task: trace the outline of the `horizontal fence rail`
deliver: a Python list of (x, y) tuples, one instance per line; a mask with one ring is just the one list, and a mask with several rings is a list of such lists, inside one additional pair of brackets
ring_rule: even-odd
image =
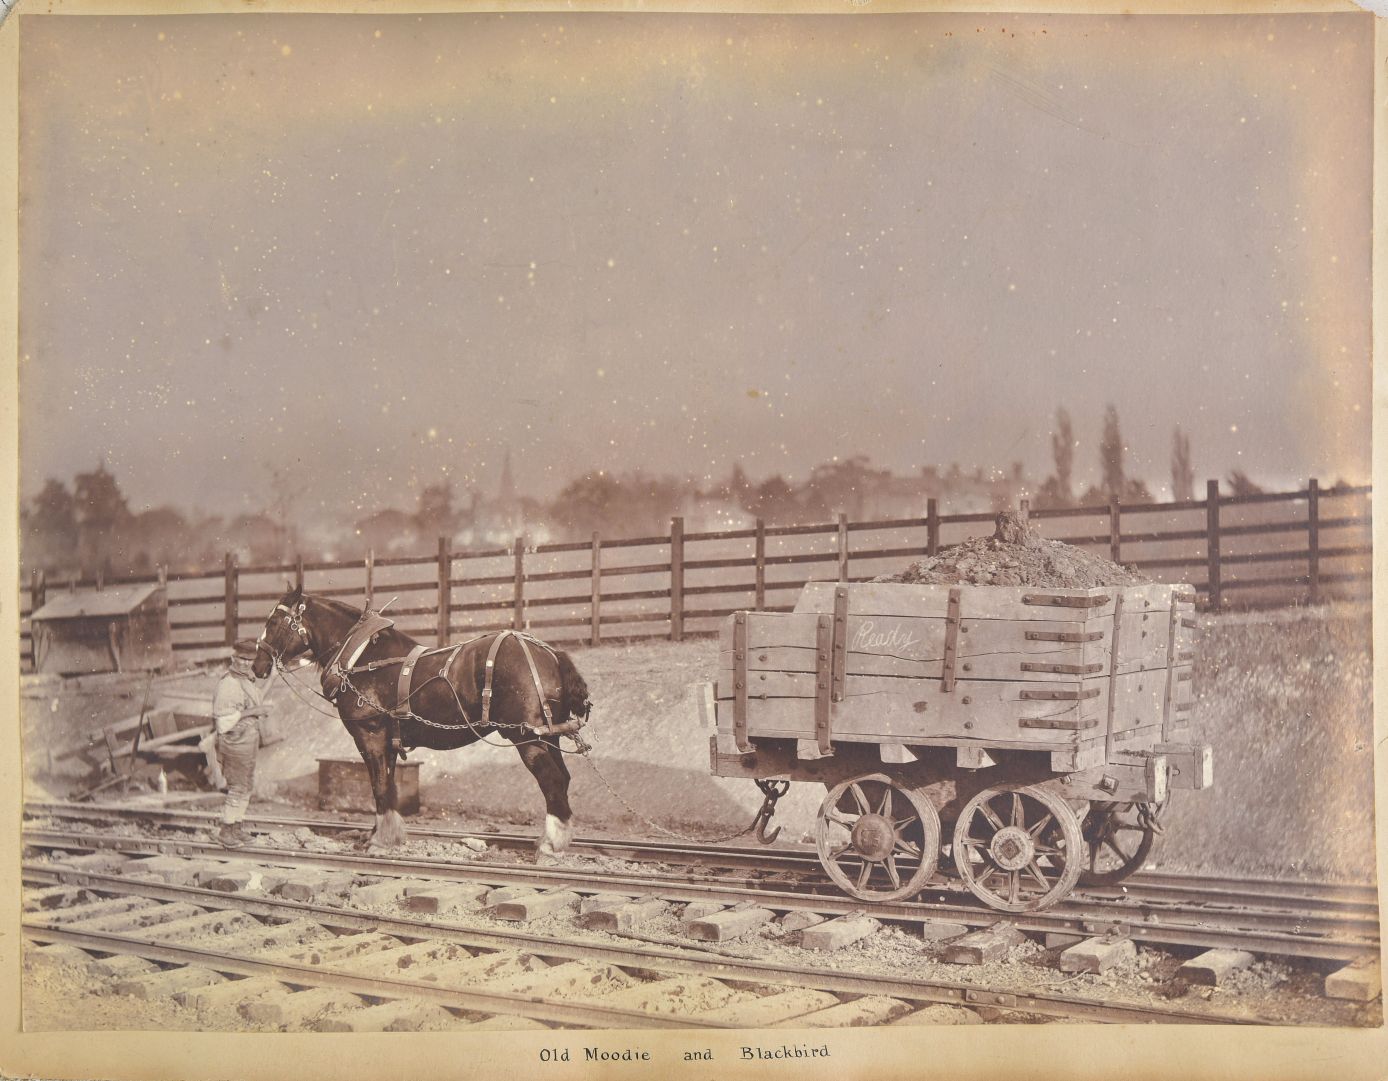
[[(595, 533), (585, 542), (532, 545), (520, 536), (509, 547), (454, 551), (450, 538), (440, 538), (435, 555), (378, 557), (371, 551), (359, 560), (240, 565), (230, 553), (221, 567), (189, 573), (50, 581), (36, 572), (21, 597), (21, 664), (33, 668), (29, 615), (57, 591), (99, 589), (106, 585), (160, 582), (166, 586), (174, 650), (187, 656), (222, 653), (237, 637), (257, 632), (289, 580), (315, 593), (367, 607), (389, 602), (389, 613), (405, 633), (434, 642), (501, 629), (542, 629), (553, 642), (598, 644), (609, 639), (680, 639), (715, 632), (720, 621), (738, 610), (790, 611), (795, 593), (810, 580), (867, 581), (990, 531), (995, 512), (944, 514), (932, 497), (920, 517), (812, 524), (685, 532), (684, 518), (673, 518), (668, 536), (606, 539)], [(1211, 480), (1203, 500), (1037, 509), (1028, 516), (1041, 535), (1096, 552), (1154, 578), (1194, 586), (1203, 608), (1263, 607), (1369, 597), (1371, 577), (1371, 490), (1368, 485), (1321, 490), (1313, 478), (1304, 490), (1223, 497)]]

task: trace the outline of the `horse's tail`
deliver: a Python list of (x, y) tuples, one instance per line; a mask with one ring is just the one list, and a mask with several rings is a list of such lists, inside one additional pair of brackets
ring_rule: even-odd
[(562, 715), (566, 717), (586, 717), (590, 707), (588, 686), (568, 654), (561, 650), (554, 650), (560, 673)]

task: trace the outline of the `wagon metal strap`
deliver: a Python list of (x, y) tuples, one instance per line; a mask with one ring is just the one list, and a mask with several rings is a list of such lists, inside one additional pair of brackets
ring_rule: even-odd
[(1098, 726), (1098, 718), (1058, 717), (1023, 717), (1018, 720), (1019, 727), (1026, 728), (1082, 731)]
[(1101, 693), (1098, 687), (1079, 690), (1039, 689), (1023, 689), (1019, 694), (1019, 698), (1025, 700), (1082, 701), (1097, 697)]
[(734, 707), (733, 712), (735, 745), (740, 753), (749, 753), (753, 748), (747, 737), (748, 711), (747, 612), (735, 612), (733, 641), (734, 647)]
[(960, 626), (960, 589), (956, 587), (950, 589), (948, 596), (941, 689), (945, 693), (952, 693), (954, 689), (958, 638)]
[(834, 646), (834, 626), (831, 615), (821, 614), (817, 618), (816, 635), (816, 668), (815, 735), (820, 755), (833, 754), (831, 735), (832, 686), (832, 670), (831, 657)]
[(1021, 598), (1023, 604), (1030, 605), (1082, 608), (1095, 608), (1105, 606), (1112, 598), (1102, 594), (1092, 595), (1026, 594)]
[(848, 589), (840, 585), (835, 591), (831, 680), (832, 702), (843, 702), (845, 695), (847, 631)]
[(1086, 643), (1101, 640), (1103, 636), (1102, 631), (1076, 632), (1034, 631), (1027, 631), (1024, 636), (1027, 641), (1045, 641), (1060, 642), (1070, 644)]
[(1117, 699), (1117, 683), (1120, 664), (1120, 636), (1124, 597), (1121, 591), (1115, 595), (1111, 641), (1111, 649), (1107, 711), (1105, 756), (1107, 760), (1112, 758), (1114, 738), (1114, 722)]
[(1176, 662), (1177, 632), (1179, 617), (1177, 603), (1178, 595), (1173, 591), (1170, 606), (1167, 657), (1167, 669), (1163, 703), (1162, 726), (1162, 740), (1167, 741), (1171, 738), (1172, 710), (1175, 684), (1174, 678)]
[(1023, 662), (1020, 669), (1024, 672), (1040, 672), (1076, 675), (1089, 675), (1101, 673), (1103, 669), (1102, 663), (1082, 664), (1058, 664), (1034, 662)]

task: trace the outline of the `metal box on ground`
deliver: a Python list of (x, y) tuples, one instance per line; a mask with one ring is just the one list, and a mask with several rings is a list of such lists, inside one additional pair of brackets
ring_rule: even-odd
[[(375, 805), (366, 764), (359, 758), (319, 758), (318, 805), (321, 810), (339, 810), (375, 813)], [(416, 815), (420, 808), (419, 785), (419, 763), (403, 761), (396, 765), (396, 781), (398, 796), (398, 809), (402, 815)]]

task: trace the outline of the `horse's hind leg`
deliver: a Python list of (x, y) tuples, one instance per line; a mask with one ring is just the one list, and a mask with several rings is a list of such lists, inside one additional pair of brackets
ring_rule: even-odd
[(390, 746), (388, 733), (383, 729), (379, 731), (369, 731), (356, 735), (356, 742), (368, 769), (376, 811), (374, 828), (368, 839), (368, 846), (391, 848), (404, 843), (408, 838), (402, 818), (396, 809), (398, 797), (395, 778), (396, 750)]
[(569, 846), (572, 830), (572, 814), (568, 799), (569, 773), (558, 746), (540, 740), (518, 744), (517, 749), (523, 761), (536, 780), (545, 798), (546, 812), (544, 828), (537, 850), (542, 857), (560, 854)]

